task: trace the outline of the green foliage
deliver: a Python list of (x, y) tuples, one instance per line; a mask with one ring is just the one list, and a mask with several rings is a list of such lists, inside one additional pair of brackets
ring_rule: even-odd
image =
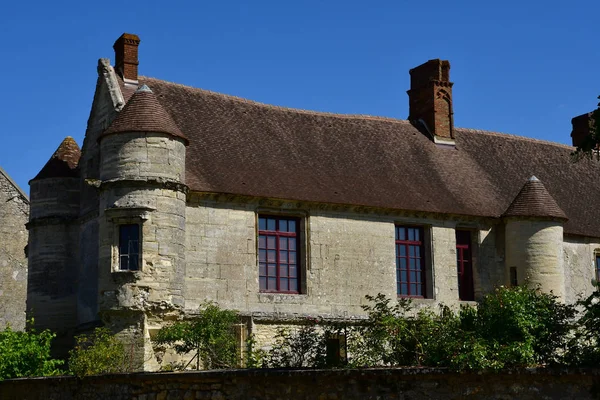
[(112, 373), (131, 372), (135, 369), (133, 363), (133, 352), (127, 352), (123, 343), (116, 338), (107, 328), (96, 328), (92, 334), (83, 334), (75, 337), (75, 346), (69, 353), (69, 370), (73, 375), (80, 376), (94, 375)]
[(600, 362), (600, 283), (595, 282), (595, 291), (585, 299), (578, 301), (577, 306), (582, 310), (580, 318), (578, 319), (573, 333), (570, 338), (569, 344), (565, 356), (565, 363), (572, 366), (597, 367)]
[(23, 377), (56, 375), (62, 372), (59, 368), (64, 361), (52, 359), (50, 355), (51, 342), (56, 335), (47, 330), (37, 333), (34, 329), (24, 332), (18, 331), (14, 331), (8, 326), (2, 331), (0, 331), (0, 380)]
[[(372, 303), (362, 307), (368, 314), (368, 319), (364, 325), (345, 328), (349, 358), (348, 365), (352, 367), (395, 366), (421, 366), (446, 367), (457, 370), (499, 369), (509, 367), (522, 367), (562, 363), (567, 350), (569, 333), (573, 330), (574, 307), (561, 304), (554, 295), (523, 287), (509, 288), (502, 287), (487, 295), (477, 308), (464, 306), (457, 312), (443, 305), (437, 313), (427, 307), (416, 311), (409, 300), (404, 299), (392, 300), (381, 294), (366, 297)], [(322, 367), (326, 365), (325, 350), (326, 339), (331, 333), (331, 327), (321, 322), (305, 325), (297, 331), (283, 330), (279, 332), (275, 346), (270, 352), (268, 366), (277, 367)], [(595, 343), (600, 339), (600, 307), (594, 316), (596, 325), (589, 325), (588, 332), (596, 334)]]
[(279, 329), (273, 346), (266, 356), (264, 362), (267, 367), (293, 367), (295, 368), (308, 367), (320, 368), (326, 366), (326, 348), (324, 332), (317, 329), (317, 321), (313, 320), (308, 320), (306, 325), (303, 325), (297, 329), (287, 329), (283, 328)]
[(201, 306), (197, 317), (187, 321), (179, 321), (163, 328), (157, 333), (156, 343), (172, 345), (177, 353), (183, 355), (195, 351), (196, 369), (200, 369), (200, 361), (205, 369), (232, 368), (240, 364), (235, 333), (233, 327), (239, 320), (237, 312), (229, 310), (222, 310), (215, 303), (207, 302)]
[(246, 341), (246, 352), (245, 357), (244, 364), (246, 368), (260, 368), (267, 365), (267, 354), (264, 350), (260, 349), (256, 349), (256, 340), (254, 335), (250, 335)]

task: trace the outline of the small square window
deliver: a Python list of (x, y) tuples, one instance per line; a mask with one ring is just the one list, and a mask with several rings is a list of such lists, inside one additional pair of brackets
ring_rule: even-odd
[(126, 271), (138, 271), (140, 261), (139, 257), (140, 239), (140, 224), (124, 224), (119, 226), (119, 245), (118, 250), (119, 270)]

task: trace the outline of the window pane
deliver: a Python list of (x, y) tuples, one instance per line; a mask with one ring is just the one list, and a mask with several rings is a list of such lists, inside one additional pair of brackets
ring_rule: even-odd
[(296, 279), (290, 279), (289, 282), (289, 290), (292, 291), (299, 292), (298, 280)]
[(281, 237), (279, 240), (279, 248), (282, 250), (287, 250), (287, 247), (288, 239), (284, 237)]
[(266, 264), (264, 262), (260, 262), (262, 263), (259, 263), (259, 276), (266, 276)]
[(416, 282), (416, 276), (417, 276), (416, 272), (411, 270), (410, 273), (410, 281), (411, 283)]
[(289, 246), (289, 250), (296, 250), (296, 238), (289, 238), (288, 244)]
[(407, 268), (407, 263), (406, 258), (400, 258), (400, 268), (404, 270), (408, 269)]
[(138, 269), (138, 257), (134, 256), (130, 256), (129, 259), (129, 270), (133, 271), (137, 271)]
[(279, 228), (278, 230), (282, 232), (287, 232), (288, 230), (288, 224), (287, 220), (283, 220), (283, 219), (279, 221)]
[(266, 220), (267, 219), (263, 217), (259, 217), (259, 230), (266, 230), (267, 225)]
[(420, 257), (421, 253), (421, 249), (420, 246), (414, 246), (415, 250), (415, 255), (416, 257)]
[(415, 229), (413, 228), (409, 228), (408, 231), (408, 240), (411, 241), (415, 240), (415, 235), (414, 233)]
[(276, 278), (272, 277), (274, 278), (269, 277), (268, 280), (268, 290), (277, 290), (276, 279)]
[(264, 235), (260, 235), (259, 238), (259, 248), (266, 248), (266, 237)]
[(270, 249), (275, 249), (276, 247), (276, 237), (274, 236), (268, 236), (267, 239), (267, 248)]
[(279, 276), (283, 278), (287, 278), (288, 274), (288, 269), (287, 265), (280, 265), (279, 268)]
[(406, 256), (406, 246), (404, 245), (400, 245), (400, 256)]
[(267, 253), (267, 262), (271, 263), (275, 263), (276, 261), (276, 250), (268, 250)]
[(275, 277), (276, 275), (276, 264), (268, 264), (267, 271), (268, 276), (271, 277)]
[(267, 261), (266, 258), (266, 250), (260, 249), (259, 252), (259, 262), (263, 262), (263, 263)]
[(405, 230), (406, 229), (401, 227), (397, 229), (399, 230), (399, 239), (397, 240), (406, 240)]
[(298, 277), (297, 276), (297, 268), (295, 266), (291, 265), (289, 267), (289, 277), (294, 278)]
[(123, 255), (121, 256), (120, 257), (120, 261), (119, 268), (122, 270), (127, 270), (128, 268), (128, 257), (127, 255)]
[(408, 294), (408, 285), (406, 283), (402, 283), (400, 286), (400, 293), (406, 295)]
[(296, 221), (294, 220), (289, 220), (288, 223), (288, 231), (291, 232), (296, 232)]
[(405, 270), (401, 270), (400, 273), (400, 281), (403, 282), (407, 282), (407, 271)]
[(259, 280), (259, 286), (260, 290), (266, 290), (267, 288), (267, 278), (265, 277), (260, 277)]
[(288, 291), (289, 290), (288, 283), (288, 279), (286, 278), (281, 278), (280, 281), (280, 290), (284, 291)]
[(415, 246), (409, 246), (409, 256), (411, 257), (415, 257)]
[(410, 261), (410, 269), (415, 269), (416, 267), (416, 260), (413, 258), (411, 258)]
[(415, 239), (414, 240), (416, 241), (420, 241), (420, 229), (414, 229), (414, 235)]
[(282, 263), (286, 263), (287, 265), (288, 257), (288, 252), (286, 251), (280, 251), (279, 254), (279, 262)]
[(423, 295), (422, 290), (422, 285), (418, 285), (417, 287), (417, 291), (416, 294), (420, 296), (422, 296)]
[(272, 218), (268, 218), (267, 221), (267, 230), (271, 231), (275, 231), (276, 229), (276, 219)]
[(297, 253), (293, 251), (290, 251), (289, 254), (289, 263), (292, 264), (296, 264), (297, 257)]

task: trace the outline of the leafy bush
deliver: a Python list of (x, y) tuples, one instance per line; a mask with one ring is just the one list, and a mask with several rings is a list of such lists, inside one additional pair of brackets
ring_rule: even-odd
[(159, 330), (156, 339), (156, 343), (172, 345), (177, 353), (181, 355), (194, 351), (195, 355), (192, 361), (196, 358), (196, 369), (200, 369), (200, 362), (205, 369), (213, 369), (232, 368), (240, 364), (236, 337), (233, 327), (239, 320), (237, 312), (229, 310), (222, 310), (215, 303), (207, 302), (200, 307), (199, 316), (187, 321), (178, 321)]
[(55, 335), (48, 330), (38, 333), (33, 329), (25, 332), (17, 331), (13, 331), (9, 326), (0, 332), (0, 380), (23, 377), (38, 376), (56, 375), (62, 372), (59, 368), (64, 362), (60, 360), (51, 359), (50, 353), (51, 343)]
[(269, 367), (293, 367), (297, 368), (306, 367), (313, 367), (318, 368), (326, 366), (326, 351), (325, 336), (324, 332), (317, 330), (317, 322), (313, 320), (309, 320), (307, 325), (303, 325), (296, 329), (279, 328), (273, 346), (265, 358), (265, 364)]
[(574, 366), (597, 367), (600, 362), (600, 284), (596, 282), (596, 288), (594, 292), (586, 298), (577, 302), (577, 306), (581, 309), (581, 314), (575, 325), (574, 331), (570, 338), (567, 350), (565, 356), (565, 363)]
[[(477, 308), (464, 306), (457, 312), (443, 305), (435, 312), (429, 308), (414, 310), (409, 299), (392, 300), (381, 294), (367, 297), (372, 303), (362, 307), (369, 316), (365, 324), (346, 329), (350, 367), (383, 366), (427, 366), (448, 367), (454, 370), (495, 369), (563, 363), (569, 342), (568, 337), (573, 328), (574, 307), (560, 303), (554, 295), (523, 287), (507, 288), (502, 287), (485, 296)], [(331, 328), (321, 322), (305, 326), (295, 331), (279, 331), (277, 343), (270, 352), (269, 366), (290, 367), (321, 367), (325, 365), (325, 342)], [(600, 343), (600, 305), (593, 310), (598, 314), (589, 314), (586, 343), (595, 344)], [(596, 351), (597, 359), (600, 362), (600, 351)], [(600, 302), (599, 292), (595, 305)]]
[(75, 337), (75, 346), (69, 353), (69, 369), (72, 374), (78, 376), (83, 376), (112, 373), (131, 372), (135, 369), (133, 363), (133, 354), (128, 354), (123, 343), (116, 338), (107, 328), (96, 328), (92, 334), (83, 334)]

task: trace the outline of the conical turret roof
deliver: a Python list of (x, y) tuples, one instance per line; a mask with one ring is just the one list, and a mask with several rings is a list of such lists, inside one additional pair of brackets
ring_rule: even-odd
[(533, 175), (525, 184), (503, 215), (506, 217), (514, 217), (518, 216), (527, 217), (537, 217), (561, 219), (568, 220), (567, 216), (547, 190), (541, 181)]
[(46, 164), (32, 180), (63, 177), (79, 177), (78, 164), (81, 154), (81, 150), (76, 142), (72, 137), (68, 136), (62, 142)]
[(100, 138), (113, 134), (128, 132), (156, 132), (168, 134), (184, 139), (187, 145), (188, 141), (166, 110), (162, 106), (150, 88), (146, 85), (142, 85), (132, 96), (125, 106), (111, 124), (99, 137)]

